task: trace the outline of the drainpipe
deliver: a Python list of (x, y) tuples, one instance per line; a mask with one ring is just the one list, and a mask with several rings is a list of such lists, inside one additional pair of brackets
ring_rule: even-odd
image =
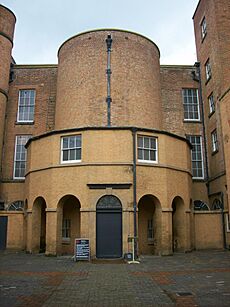
[(136, 188), (137, 187), (136, 180), (136, 129), (134, 128), (132, 128), (133, 144), (133, 201), (134, 219), (134, 259), (137, 259), (137, 205)]
[(225, 226), (224, 211), (224, 194), (225, 193), (221, 192), (221, 202), (222, 206), (221, 208), (222, 218), (222, 222), (223, 238), (223, 245), (224, 249), (227, 249), (226, 235), (225, 230)]
[(210, 194), (209, 177), (208, 161), (207, 148), (207, 143), (206, 132), (204, 116), (204, 108), (202, 96), (201, 76), (200, 66), (200, 62), (197, 62), (193, 65), (196, 67), (198, 75), (198, 80), (196, 79), (199, 83), (199, 99), (201, 107), (201, 117), (203, 130), (204, 148), (205, 161), (206, 175), (206, 183), (208, 195)]
[(112, 40), (111, 35), (108, 35), (106, 40), (107, 50), (107, 68), (106, 72), (107, 76), (107, 96), (106, 100), (107, 104), (107, 126), (110, 127), (111, 125), (111, 104), (112, 100), (111, 95), (111, 73), (112, 75), (111, 66), (111, 54)]

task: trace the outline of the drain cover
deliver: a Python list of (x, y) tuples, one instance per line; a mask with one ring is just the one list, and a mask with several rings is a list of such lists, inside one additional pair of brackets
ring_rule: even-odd
[(177, 292), (176, 295), (179, 296), (191, 296), (194, 295), (190, 292)]

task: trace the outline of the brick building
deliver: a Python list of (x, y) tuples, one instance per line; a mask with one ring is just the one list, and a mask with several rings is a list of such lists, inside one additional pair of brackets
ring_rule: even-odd
[(76, 35), (63, 43), (58, 52), (58, 65), (16, 65), (11, 56), (16, 17), (8, 8), (0, 5), (0, 161), (1, 165), (0, 182), (0, 248), (24, 250), (49, 254), (73, 253), (75, 238), (89, 238), (92, 257), (120, 257), (131, 251), (130, 237), (137, 237), (136, 250), (138, 254), (156, 254), (167, 255), (179, 251), (210, 248), (226, 248), (230, 243), (229, 219), (230, 151), (229, 145), (230, 125), (229, 113), (230, 55), (229, 37), (230, 19), (230, 3), (226, 0), (200, 0), (193, 18), (194, 22), (198, 62), (193, 65), (159, 65), (160, 52), (156, 44), (142, 35), (122, 30), (107, 29), (90, 31)]

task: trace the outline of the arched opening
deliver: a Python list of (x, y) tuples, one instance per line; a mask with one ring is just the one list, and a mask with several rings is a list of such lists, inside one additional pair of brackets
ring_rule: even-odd
[(80, 206), (81, 208), (80, 201), (75, 196), (71, 195), (66, 195), (62, 197), (58, 203), (57, 210), (58, 219), (57, 222), (57, 230), (58, 234), (57, 251), (58, 254), (74, 254), (74, 242), (75, 238), (80, 238)]
[(24, 209), (24, 207), (25, 205), (23, 200), (18, 200), (16, 201), (15, 201), (9, 204), (8, 209), (6, 210), (11, 211), (23, 211)]
[(160, 202), (155, 196), (151, 195), (145, 195), (138, 201), (138, 246), (139, 254), (152, 254), (156, 255), (159, 254), (161, 247), (161, 216), (162, 212)]
[(185, 248), (186, 226), (186, 219), (184, 206), (184, 202), (181, 197), (178, 196), (173, 199), (172, 206), (172, 248), (173, 252), (185, 251)]
[(37, 252), (44, 253), (46, 249), (46, 203), (43, 197), (40, 197), (36, 198), (33, 205), (32, 214), (32, 251)]
[(96, 258), (118, 258), (122, 257), (122, 205), (119, 199), (112, 195), (106, 195), (101, 197), (97, 203), (96, 208)]

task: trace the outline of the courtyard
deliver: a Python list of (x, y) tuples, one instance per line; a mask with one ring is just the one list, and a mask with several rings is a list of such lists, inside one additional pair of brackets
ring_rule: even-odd
[(191, 253), (180, 253), (165, 257), (155, 256), (140, 256), (140, 264), (129, 264), (122, 260), (94, 260), (90, 262), (74, 262), (70, 256), (52, 257), (47, 257), (43, 254), (30, 254), (2, 251), (0, 253), (0, 306), (4, 307), (15, 306), (118, 306), (217, 306), (230, 306), (230, 251), (195, 251)]

